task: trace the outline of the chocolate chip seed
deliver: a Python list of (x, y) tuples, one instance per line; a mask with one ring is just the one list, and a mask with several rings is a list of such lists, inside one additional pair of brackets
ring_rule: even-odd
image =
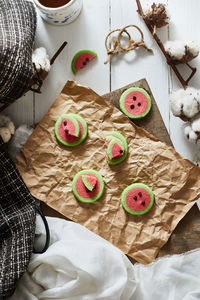
[(87, 63), (89, 60), (89, 58), (86, 58)]
[(141, 205), (142, 204), (144, 207), (145, 205), (145, 201), (142, 201)]
[(118, 151), (121, 153), (123, 153), (123, 150)]
[(130, 108), (133, 109), (136, 107), (133, 105), (131, 105)]
[(64, 124), (65, 127), (67, 124), (67, 122), (62, 123)]
[(138, 106), (141, 106), (141, 103), (139, 101)]
[(66, 129), (65, 132), (67, 135), (69, 132), (69, 130)]
[(137, 200), (137, 196), (134, 196), (134, 200)]
[(138, 193), (139, 197), (142, 197), (142, 193), (140, 192)]
[(83, 62), (83, 65), (86, 65), (86, 62)]
[(133, 98), (134, 101), (137, 99), (134, 95)]

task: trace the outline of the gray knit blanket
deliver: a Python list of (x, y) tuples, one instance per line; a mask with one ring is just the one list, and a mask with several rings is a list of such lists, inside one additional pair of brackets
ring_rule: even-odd
[(21, 97), (26, 91), (33, 75), (32, 58), (32, 50), (34, 41), (36, 25), (36, 13), (35, 8), (32, 2), (27, 0), (0, 0), (0, 103), (10, 103)]

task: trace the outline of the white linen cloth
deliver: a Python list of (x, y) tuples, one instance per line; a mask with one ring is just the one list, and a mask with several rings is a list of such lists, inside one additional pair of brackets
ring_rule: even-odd
[[(47, 300), (52, 299), (61, 300), (59, 299), (80, 300), (94, 300), (99, 299), (104, 300), (128, 300), (133, 295), (136, 284), (133, 280), (133, 269), (132, 265), (128, 259), (122, 252), (100, 237), (91, 232), (84, 227), (76, 223), (56, 218), (47, 218), (50, 230), (51, 236), (50, 246), (44, 254), (33, 254), (29, 263), (28, 272), (22, 277), (14, 294), (10, 299), (15, 300), (30, 300), (43, 299)], [(36, 234), (42, 233), (38, 243), (45, 240), (45, 231), (41, 219), (37, 218)]]
[[(84, 227), (78, 224), (60, 219), (54, 218), (47, 218), (49, 224), (51, 235), (51, 239), (50, 246), (44, 254), (33, 254), (29, 266), (28, 270), (19, 282), (16, 290), (13, 296), (8, 299), (13, 300), (35, 300), (39, 299), (48, 300), (52, 299), (61, 300), (159, 300), (200, 300), (200, 249), (195, 250), (182, 255), (174, 255), (159, 259), (147, 266), (139, 264), (132, 265), (125, 255), (119, 250), (103, 239), (88, 230)], [(37, 234), (41, 236), (37, 241), (38, 244), (45, 240), (45, 233), (41, 219), (37, 218)]]

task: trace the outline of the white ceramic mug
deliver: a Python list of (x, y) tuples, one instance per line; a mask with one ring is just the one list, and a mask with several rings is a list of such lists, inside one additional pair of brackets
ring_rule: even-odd
[(71, 22), (77, 18), (81, 11), (82, 5), (82, 0), (72, 0), (66, 4), (62, 6), (55, 8), (53, 8), (47, 7), (41, 4), (38, 0), (34, 0), (34, 2), (39, 9), (41, 15), (44, 20), (49, 23), (55, 25), (63, 25), (71, 23)]

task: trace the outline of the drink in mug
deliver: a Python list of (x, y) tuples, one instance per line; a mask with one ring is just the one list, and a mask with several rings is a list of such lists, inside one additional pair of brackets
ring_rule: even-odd
[(58, 25), (63, 25), (71, 23), (71, 22), (77, 18), (81, 11), (82, 5), (82, 0), (34, 0), (35, 3), (40, 12), (41, 15), (44, 20), (51, 24)]

